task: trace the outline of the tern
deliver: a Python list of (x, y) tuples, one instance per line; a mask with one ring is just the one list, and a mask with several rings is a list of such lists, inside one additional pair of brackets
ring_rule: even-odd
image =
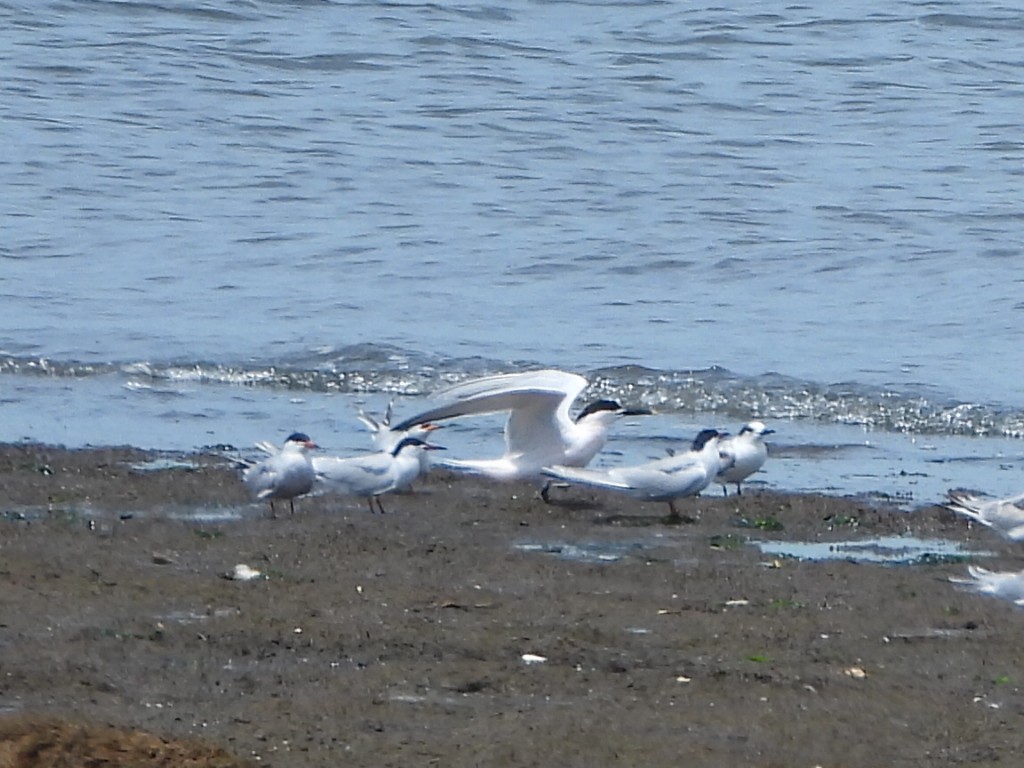
[(272, 515), (275, 514), (274, 500), (285, 499), (289, 501), (290, 510), (294, 515), (294, 498), (310, 492), (314, 481), (314, 469), (307, 451), (317, 447), (306, 434), (297, 432), (290, 435), (280, 449), (268, 442), (260, 442), (255, 445), (268, 454), (267, 458), (258, 462), (244, 462), (243, 482), (256, 499), (269, 501)]
[(987, 499), (959, 490), (951, 490), (947, 492), (948, 500), (944, 506), (959, 514), (993, 529), (1005, 537), (1015, 541), (1024, 540), (1024, 494), (1002, 499)]
[(433, 445), (414, 437), (405, 437), (400, 440), (391, 451), (382, 451), (362, 456), (346, 457), (315, 457), (312, 462), (317, 484), (327, 493), (366, 497), (371, 514), (374, 510), (374, 500), (380, 513), (386, 512), (379, 497), (386, 493), (405, 488), (421, 474), (421, 456), (425, 451), (444, 450), (442, 446)]
[[(391, 424), (393, 417), (393, 401), (389, 401), (383, 417), (379, 421), (360, 408), (357, 413), (357, 417), (369, 430), (373, 444), (377, 450), (385, 452), (392, 452), (400, 441), (406, 437), (414, 437), (425, 441), (430, 432), (437, 430), (441, 426), (429, 422), (416, 425), (405, 430), (392, 429)], [(421, 472), (428, 472), (430, 463), (430, 453), (421, 450), (420, 455)]]
[(1014, 602), (1017, 606), (1024, 606), (1024, 571), (1018, 572), (995, 572), (978, 566), (968, 565), (968, 571), (970, 578), (954, 577), (949, 577), (950, 582), (966, 586), (979, 593), (991, 595)]
[(669, 506), (671, 520), (681, 519), (673, 501), (681, 497), (697, 495), (711, 483), (720, 467), (719, 441), (723, 434), (713, 429), (704, 429), (696, 436), (689, 450), (643, 464), (602, 470), (557, 466), (546, 467), (543, 471), (544, 475), (568, 482), (622, 492), (635, 498), (653, 501), (666, 501)]
[(541, 496), (547, 501), (550, 482), (543, 478), (541, 470), (547, 466), (585, 467), (605, 444), (612, 424), (621, 416), (651, 414), (648, 409), (629, 409), (612, 400), (603, 399), (589, 404), (573, 419), (569, 408), (589, 383), (583, 376), (557, 370), (540, 371), (495, 375), (464, 382), (435, 393), (434, 406), (393, 426), (392, 430), (407, 430), (419, 425), (455, 418), (509, 411), (504, 432), (506, 448), (503, 457), (483, 460), (448, 460), (441, 463), (444, 467), (478, 474), (504, 481), (528, 479), (541, 486)]
[(722, 462), (714, 481), (722, 485), (724, 495), (728, 495), (726, 483), (736, 484), (737, 495), (741, 495), (741, 482), (760, 469), (767, 459), (767, 449), (762, 437), (775, 432), (759, 421), (751, 421), (743, 426), (738, 434), (719, 441), (719, 448)]

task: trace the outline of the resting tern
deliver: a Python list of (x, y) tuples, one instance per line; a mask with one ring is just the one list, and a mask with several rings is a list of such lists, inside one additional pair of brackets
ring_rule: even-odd
[(547, 502), (550, 482), (543, 479), (540, 471), (547, 466), (584, 467), (606, 443), (611, 425), (621, 416), (649, 414), (647, 409), (628, 409), (613, 400), (599, 400), (588, 405), (573, 419), (570, 415), (570, 406), (589, 384), (584, 377), (559, 370), (541, 370), (529, 372), (495, 375), (460, 383), (436, 393), (434, 406), (393, 426), (393, 430), (408, 430), (418, 425), (454, 418), (508, 411), (509, 416), (504, 429), (506, 449), (502, 458), (482, 460), (447, 460), (441, 466), (483, 475), (498, 480), (531, 480), (541, 485), (541, 495)]
[(542, 472), (547, 476), (573, 483), (623, 492), (633, 497), (645, 500), (668, 502), (671, 519), (681, 519), (673, 503), (676, 498), (697, 495), (710, 484), (720, 467), (719, 440), (724, 434), (712, 429), (705, 429), (700, 432), (694, 440), (689, 450), (664, 458), (639, 465), (600, 470), (559, 466), (546, 467)]
[[(433, 431), (439, 429), (440, 425), (430, 423), (418, 424), (406, 430), (391, 429), (391, 424), (393, 416), (393, 401), (389, 401), (383, 417), (379, 421), (359, 408), (357, 418), (370, 430), (372, 443), (380, 451), (391, 452), (404, 437), (413, 437), (426, 441), (428, 435)], [(430, 463), (429, 452), (420, 452), (421, 473), (428, 471)]]
[(379, 497), (385, 493), (405, 488), (421, 474), (421, 456), (426, 451), (444, 449), (440, 446), (433, 445), (414, 437), (405, 437), (400, 440), (391, 451), (383, 451), (371, 454), (344, 458), (336, 457), (315, 457), (312, 461), (317, 483), (325, 492), (343, 495), (361, 496), (367, 498), (371, 513), (375, 511), (373, 505), (374, 499), (381, 514), (385, 511)]
[(744, 425), (738, 434), (719, 440), (719, 449), (722, 462), (714, 481), (722, 485), (724, 495), (727, 495), (726, 483), (735, 483), (737, 491), (737, 495), (741, 495), (741, 482), (761, 468), (767, 459), (767, 448), (763, 441), (763, 437), (774, 432), (759, 421), (753, 421)]
[(307, 493), (311, 490), (314, 479), (314, 472), (308, 451), (317, 447), (306, 434), (297, 432), (290, 435), (280, 449), (267, 442), (257, 443), (257, 447), (269, 454), (267, 458), (258, 462), (245, 462), (243, 481), (253, 496), (258, 499), (270, 501), (271, 514), (275, 514), (274, 501), (278, 499), (287, 499), (292, 513), (294, 514), (294, 498)]
[(968, 565), (968, 571), (970, 578), (950, 577), (948, 581), (966, 586), (979, 593), (991, 595), (1014, 602), (1017, 606), (1024, 606), (1024, 571), (1018, 572), (995, 572), (978, 566)]
[(986, 499), (960, 490), (951, 490), (947, 492), (948, 500), (945, 505), (948, 509), (993, 529), (1005, 537), (1015, 541), (1024, 540), (1024, 494), (1002, 499)]

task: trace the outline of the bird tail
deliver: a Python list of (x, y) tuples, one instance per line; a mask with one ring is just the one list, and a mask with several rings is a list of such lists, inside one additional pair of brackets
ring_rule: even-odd
[(278, 454), (281, 450), (275, 445), (268, 441), (259, 441), (254, 443), (255, 447), (268, 455), (273, 456)]
[(380, 430), (380, 424), (371, 416), (362, 409), (358, 409), (357, 414), (357, 419), (367, 427), (371, 434), (377, 434)]
[(620, 490), (630, 490), (630, 486), (609, 476), (607, 472), (591, 469), (571, 467), (559, 465), (542, 468), (541, 472), (545, 476), (571, 483), (593, 487)]
[(944, 505), (947, 509), (983, 524), (988, 525), (988, 521), (983, 518), (980, 511), (982, 502), (980, 498), (964, 491), (954, 490), (948, 490), (947, 495), (948, 500)]
[(516, 477), (515, 469), (505, 459), (470, 460), (448, 459), (436, 459), (431, 456), (431, 467), (438, 467), (462, 473), (483, 476), (498, 480), (510, 480)]

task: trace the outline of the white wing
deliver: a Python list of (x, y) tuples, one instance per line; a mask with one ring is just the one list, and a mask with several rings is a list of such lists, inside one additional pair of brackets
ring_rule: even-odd
[(615, 468), (606, 471), (560, 466), (547, 467), (543, 469), (543, 475), (579, 484), (622, 491), (636, 497), (654, 500), (666, 500), (698, 493), (707, 487), (710, 477), (708, 470), (696, 454), (689, 452), (636, 466)]
[(571, 424), (569, 413), (570, 405), (587, 386), (587, 380), (579, 375), (556, 370), (543, 370), (486, 377), (462, 383), (436, 393), (434, 406), (393, 426), (393, 430), (406, 430), (415, 425), (447, 419), (506, 411), (511, 411), (505, 431), (506, 453), (537, 455), (539, 464), (556, 463), (560, 457), (553, 449), (564, 450), (562, 424)]
[(634, 490), (631, 485), (615, 478), (607, 471), (556, 465), (543, 468), (541, 473), (549, 477), (576, 484), (628, 492)]
[(634, 487), (638, 492), (651, 499), (666, 499), (697, 494), (706, 488), (710, 479), (708, 469), (697, 454), (688, 451), (672, 457), (668, 457), (634, 467), (626, 467), (616, 470), (611, 470), (610, 474)]
[(391, 490), (393, 484), (392, 471), (393, 457), (387, 453), (377, 453), (363, 456), (345, 458), (325, 456), (313, 458), (312, 462), (317, 481), (326, 491), (347, 495), (370, 496)]

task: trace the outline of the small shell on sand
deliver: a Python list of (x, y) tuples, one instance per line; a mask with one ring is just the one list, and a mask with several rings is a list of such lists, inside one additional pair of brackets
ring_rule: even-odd
[(235, 565), (232, 571), (225, 574), (225, 578), (232, 580), (247, 581), (263, 578), (263, 574), (258, 570), (254, 569), (244, 563)]

